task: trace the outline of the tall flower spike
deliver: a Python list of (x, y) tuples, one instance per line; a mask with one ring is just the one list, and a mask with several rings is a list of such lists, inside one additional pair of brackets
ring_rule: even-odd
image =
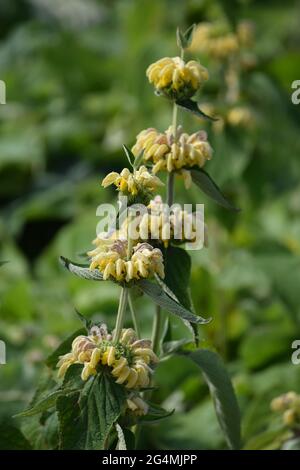
[(179, 57), (171, 58), (167, 57), (157, 61), (149, 66), (146, 73), (150, 83), (153, 84), (157, 92), (163, 94), (172, 99), (178, 99), (189, 98), (195, 94), (203, 83), (209, 78), (207, 69), (197, 62), (193, 60), (186, 63)]

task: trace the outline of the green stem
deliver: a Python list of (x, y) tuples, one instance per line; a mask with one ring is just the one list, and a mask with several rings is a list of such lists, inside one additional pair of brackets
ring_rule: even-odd
[(130, 293), (130, 291), (128, 297), (128, 302), (131, 313), (134, 329), (139, 339), (140, 337), (141, 339), (141, 335), (139, 327), (137, 320), (136, 314), (134, 308), (132, 297)]
[(167, 203), (169, 207), (171, 207), (173, 203), (174, 197), (174, 174), (175, 173), (172, 172), (168, 173), (167, 186)]
[(160, 337), (162, 322), (162, 316), (161, 307), (157, 305), (153, 323), (152, 338), (152, 345), (153, 351), (157, 354), (159, 353)]
[(117, 316), (116, 323), (113, 340), (114, 342), (118, 342), (119, 341), (124, 322), (125, 314), (127, 305), (129, 289), (125, 287), (122, 287), (119, 303), (118, 312)]
[(176, 143), (177, 133), (177, 124), (178, 108), (175, 102), (174, 101), (173, 108), (172, 121), (172, 125), (174, 140)]

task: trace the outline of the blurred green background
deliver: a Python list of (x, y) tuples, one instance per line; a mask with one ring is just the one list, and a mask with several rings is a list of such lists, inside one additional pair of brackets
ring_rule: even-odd
[[(251, 112), (253, 124), (222, 122), (216, 126), (180, 112), (179, 118), (189, 132), (205, 127), (214, 150), (213, 160), (205, 167), (222, 189), (242, 211), (233, 214), (213, 204), (194, 187), (188, 192), (183, 189), (182, 181), (176, 182), (176, 200), (183, 202), (204, 202), (209, 236), (209, 248), (193, 253), (192, 292), (196, 312), (213, 318), (212, 324), (201, 328), (201, 342), (221, 353), (233, 378), (242, 412), (245, 447), (259, 446), (259, 434), (276, 426), (268, 405), (274, 396), (292, 389), (300, 393), (300, 367), (291, 363), (291, 341), (300, 338), (300, 200), (299, 129), (300, 107), (291, 103), (291, 83), (300, 77), (300, 1), (135, 0), (0, 0), (0, 79), (7, 83), (7, 105), (0, 105), (0, 261), (8, 261), (0, 270), (0, 338), (7, 344), (7, 364), (0, 366), (0, 421), (10, 422), (12, 415), (26, 406), (37, 383), (45, 358), (61, 340), (80, 327), (74, 308), (85, 315), (104, 320), (112, 327), (117, 307), (118, 288), (110, 283), (93, 283), (73, 277), (61, 268), (57, 258), (62, 255), (81, 262), (79, 254), (89, 249), (97, 227), (96, 208), (101, 202), (115, 201), (115, 192), (101, 189), (101, 178), (109, 171), (120, 169), (127, 164), (120, 145), (133, 145), (137, 132), (146, 127), (168, 128), (171, 120), (171, 105), (155, 95), (145, 76), (147, 65), (161, 57), (178, 55), (174, 33), (178, 25), (184, 28), (203, 21), (222, 24), (234, 32), (240, 20), (250, 20), (255, 27), (254, 41), (245, 53), (239, 73), (239, 95), (235, 102), (226, 101), (226, 65), (193, 50), (193, 55), (210, 70), (210, 78), (200, 95), (200, 102), (207, 103), (224, 116), (232, 106), (245, 107)], [(160, 389), (156, 399), (168, 407), (176, 407), (177, 414), (144, 432), (147, 448), (197, 448), (216, 449), (225, 447), (206, 387), (196, 368), (179, 358), (162, 362), (155, 375)], [(139, 307), (143, 333), (149, 335), (154, 306), (140, 300)], [(185, 332), (177, 321), (173, 326), (176, 337)]]

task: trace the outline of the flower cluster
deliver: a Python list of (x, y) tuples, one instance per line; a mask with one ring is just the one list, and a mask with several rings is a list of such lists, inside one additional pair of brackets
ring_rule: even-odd
[(137, 155), (144, 150), (144, 160), (147, 162), (152, 162), (154, 166), (152, 170), (154, 174), (161, 170), (165, 170), (169, 172), (181, 170), (186, 182), (187, 188), (190, 182), (189, 173), (185, 169), (197, 166), (202, 168), (207, 160), (211, 159), (212, 155), (212, 149), (207, 139), (207, 135), (205, 131), (199, 131), (191, 135), (184, 133), (181, 126), (178, 126), (176, 133), (176, 141), (174, 138), (174, 133), (171, 125), (163, 134), (153, 128), (149, 128), (139, 133), (135, 144), (132, 149), (133, 155)]
[(193, 60), (186, 63), (179, 57), (171, 58), (167, 57), (157, 61), (149, 66), (146, 73), (150, 83), (153, 84), (158, 93), (162, 93), (168, 97), (173, 99), (188, 98), (194, 95), (202, 84), (205, 81), (209, 78), (207, 69), (197, 62)]
[(282, 413), (282, 418), (285, 425), (292, 427), (296, 424), (300, 425), (300, 395), (296, 394), (296, 393), (292, 391), (287, 393), (273, 399), (271, 403), (271, 410)]
[(102, 186), (106, 188), (113, 183), (117, 188), (117, 189), (126, 195), (130, 195), (135, 196), (140, 193), (144, 193), (146, 192), (151, 193), (157, 189), (158, 187), (163, 185), (162, 181), (157, 177), (149, 172), (145, 166), (141, 166), (140, 168), (135, 170), (132, 174), (128, 168), (124, 168), (120, 174), (116, 172), (111, 172), (104, 178), (102, 182)]
[(166, 248), (172, 240), (178, 243), (188, 241), (193, 243), (197, 234), (196, 220), (194, 214), (182, 209), (176, 205), (170, 210), (169, 206), (163, 203), (161, 196), (157, 194), (147, 207), (148, 211), (135, 218), (132, 231), (131, 226), (130, 218), (126, 218), (121, 227), (120, 232), (125, 234), (129, 232), (133, 238), (142, 241), (154, 240), (157, 242), (163, 243)]
[(218, 60), (224, 60), (238, 52), (239, 48), (239, 41), (237, 35), (217, 25), (209, 23), (201, 23), (194, 32), (193, 39), (190, 50), (194, 52), (198, 51), (206, 54)]
[(137, 280), (143, 278), (148, 278), (152, 276), (156, 273), (163, 278), (164, 274), (163, 256), (161, 251), (157, 248), (153, 248), (149, 243), (139, 243), (132, 248), (128, 254), (128, 242), (125, 238), (116, 240), (113, 236), (108, 239), (97, 238), (94, 242), (97, 248), (87, 253), (91, 260), (90, 269), (98, 269), (103, 275), (103, 280), (112, 279), (121, 282), (129, 282), (132, 280)]
[(226, 117), (227, 119), (228, 124), (232, 126), (233, 127), (237, 127), (252, 128), (255, 123), (255, 117), (253, 113), (249, 107), (243, 106), (235, 106), (229, 110)]
[[(105, 368), (108, 370), (118, 384), (123, 384), (128, 389), (140, 389), (149, 386), (152, 371), (150, 364), (158, 363), (158, 359), (151, 347), (151, 340), (138, 340), (135, 331), (131, 329), (123, 329), (119, 341), (115, 343), (112, 338), (112, 335), (108, 333), (106, 325), (102, 323), (101, 327), (93, 326), (88, 336), (80, 335), (73, 340), (71, 352), (60, 357), (57, 367), (59, 367), (58, 376), (63, 377), (69, 367), (73, 364), (82, 364), (83, 366), (81, 377), (85, 382), (89, 377), (96, 374)], [(128, 398), (139, 408), (140, 403), (135, 403), (134, 396)], [(130, 404), (131, 410), (134, 405)]]

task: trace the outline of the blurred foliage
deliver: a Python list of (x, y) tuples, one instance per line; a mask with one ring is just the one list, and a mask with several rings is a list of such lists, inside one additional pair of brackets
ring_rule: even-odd
[[(196, 312), (214, 317), (213, 323), (200, 328), (201, 344), (215, 348), (222, 354), (233, 377), (243, 416), (243, 437), (246, 448), (276, 448), (278, 436), (283, 437), (269, 408), (272, 397), (290, 390), (300, 391), (299, 368), (291, 363), (291, 342), (300, 337), (300, 223), (299, 108), (291, 103), (291, 85), (300, 69), (299, 1), (219, 0), (113, 0), (2, 0), (0, 6), (0, 70), (7, 87), (7, 105), (0, 105), (0, 260), (9, 261), (1, 269), (0, 298), (0, 336), (7, 344), (7, 364), (0, 367), (0, 421), (16, 423), (10, 417), (22, 409), (31, 397), (42, 368), (42, 362), (61, 340), (80, 327), (73, 308), (88, 316), (104, 320), (111, 326), (117, 309), (118, 288), (114, 285), (88, 282), (70, 276), (59, 267), (58, 256), (62, 254), (78, 261), (95, 235), (97, 205), (112, 200), (113, 192), (103, 192), (99, 184), (102, 176), (113, 169), (120, 170), (125, 162), (121, 144), (132, 145), (136, 134), (143, 128), (154, 126), (163, 130), (170, 124), (171, 108), (165, 100), (155, 98), (145, 76), (145, 68), (163, 55), (176, 55), (175, 29), (204, 21), (222, 23), (234, 31), (239, 20), (249, 19), (255, 26), (255, 41), (245, 66), (239, 73), (239, 96), (234, 106), (247, 106), (255, 117), (255, 126), (232, 125), (224, 119), (216, 126), (181, 112), (180, 119), (191, 131), (205, 126), (215, 154), (207, 169), (224, 191), (243, 212), (231, 214), (209, 202), (195, 186), (188, 193), (182, 189), (182, 182), (176, 182), (176, 199), (185, 202), (204, 202), (209, 233), (209, 248), (193, 254), (192, 294)], [(178, 357), (161, 362), (155, 374), (159, 388), (155, 399), (169, 409), (176, 408), (177, 412), (165, 422), (144, 429), (143, 443), (148, 448), (185, 449), (221, 449), (226, 445), (219, 431), (207, 390), (195, 366)], [(226, 98), (226, 76), (223, 65), (213, 59), (193, 52), (210, 71), (210, 79), (200, 96), (201, 103), (208, 103), (224, 116), (233, 104)], [(143, 318), (142, 335), (149, 335), (153, 307), (141, 299), (139, 305)], [(174, 338), (179, 337), (184, 327), (175, 320), (173, 326)]]

